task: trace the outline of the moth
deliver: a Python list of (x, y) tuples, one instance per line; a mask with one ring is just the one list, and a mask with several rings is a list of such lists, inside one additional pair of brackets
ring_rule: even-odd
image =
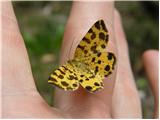
[(109, 39), (109, 34), (107, 29), (103, 20), (98, 20), (88, 31), (78, 45), (75, 51), (75, 53), (73, 59), (68, 61), (67, 63), (59, 67), (59, 68), (50, 74), (49, 78), (48, 83), (56, 86), (66, 91), (69, 90), (73, 91), (79, 88), (80, 85), (85, 89), (90, 92), (94, 92), (104, 87), (103, 82), (104, 77), (106, 77), (111, 74), (114, 69), (115, 63), (116, 63), (116, 59), (115, 55), (111, 52), (107, 52), (106, 49)]

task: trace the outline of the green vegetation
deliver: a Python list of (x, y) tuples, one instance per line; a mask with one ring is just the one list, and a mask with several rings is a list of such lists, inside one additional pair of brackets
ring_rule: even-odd
[[(67, 21), (71, 6), (72, 2), (58, 2), (13, 2), (16, 15), (28, 52), (32, 68), (33, 75), (37, 86), (37, 88), (40, 93), (49, 104), (51, 104), (52, 98), (51, 94), (53, 94), (53, 88), (48, 85), (47, 81), (48, 77), (52, 70), (58, 66), (59, 57), (61, 44), (62, 42), (65, 24)], [(158, 42), (158, 9), (159, 7), (158, 2), (116, 2), (116, 7), (120, 12), (122, 16), (122, 20), (124, 28), (128, 42), (132, 67), (133, 71), (136, 81), (137, 86), (140, 92), (142, 97), (144, 118), (151, 118), (151, 114), (153, 110), (153, 98), (150, 91), (144, 72), (143, 67), (141, 60), (141, 56), (144, 51), (148, 49), (159, 49)]]

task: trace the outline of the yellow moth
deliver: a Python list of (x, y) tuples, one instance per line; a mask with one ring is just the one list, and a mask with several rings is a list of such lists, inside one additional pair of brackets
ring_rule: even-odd
[(116, 58), (114, 54), (110, 52), (107, 52), (105, 48), (106, 48), (107, 45), (109, 40), (109, 36), (108, 31), (103, 20), (98, 20), (89, 30), (80, 42), (77, 47), (75, 51), (74, 58), (70, 60), (65, 64), (60, 67), (52, 73), (51, 74), (49, 78), (48, 83), (52, 84), (56, 86), (65, 90), (73, 90), (71, 91), (78, 89), (79, 85), (80, 85), (88, 91), (93, 92), (103, 88), (103, 79), (112, 73), (113, 70), (116, 62)]

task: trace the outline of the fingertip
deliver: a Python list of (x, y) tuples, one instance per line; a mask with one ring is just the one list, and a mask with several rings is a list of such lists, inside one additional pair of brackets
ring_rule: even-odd
[(144, 52), (142, 57), (147, 57), (149, 54), (149, 56), (152, 55), (157, 55), (155, 56), (159, 55), (159, 51), (154, 49), (149, 49), (151, 50), (147, 50)]
[(123, 30), (122, 23), (121, 16), (118, 10), (116, 8), (114, 11), (114, 23), (115, 35), (118, 40), (118, 38), (121, 39), (125, 39), (124, 31)]
[(153, 61), (158, 62), (159, 60), (159, 51), (157, 50), (152, 49), (145, 51), (142, 55), (142, 60), (144, 64), (144, 65), (148, 65), (149, 63)]
[[(120, 13), (116, 8), (114, 11), (114, 16), (116, 19), (118, 22), (120, 20), (121, 22), (121, 17)], [(118, 19), (119, 20), (117, 20), (117, 19)]]

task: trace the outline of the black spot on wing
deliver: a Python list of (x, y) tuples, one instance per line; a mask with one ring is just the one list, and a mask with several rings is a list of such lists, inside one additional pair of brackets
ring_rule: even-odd
[(58, 76), (56, 72), (53, 72), (53, 75)]
[(84, 75), (80, 75), (80, 77), (84, 77)]
[(106, 43), (108, 43), (109, 35), (107, 34), (105, 39)]
[(99, 71), (98, 68), (100, 67), (96, 66), (95, 70), (95, 74)]
[(77, 87), (77, 84), (73, 84), (74, 87)]
[(61, 66), (66, 70), (67, 70), (69, 69), (64, 66)]
[(77, 77), (73, 75), (69, 75), (69, 77), (66, 77), (70, 80), (75, 80), (73, 79), (78, 80), (78, 78)]
[(72, 90), (74, 89), (68, 86), (67, 89), (68, 90)]
[(59, 71), (60, 71), (61, 74), (65, 75), (65, 73), (60, 69), (56, 69)]
[(101, 60), (98, 60), (98, 64), (101, 64)]
[(112, 60), (113, 53), (112, 55), (112, 53), (108, 53), (108, 57), (107, 55), (108, 59), (108, 60)]
[(116, 63), (116, 58), (113, 53), (113, 59), (114, 57), (113, 61), (114, 59), (113, 63), (112, 68), (113, 70)]
[(108, 65), (106, 65), (105, 70), (108, 71), (110, 70), (110, 66)]
[(54, 78), (50, 76), (49, 76), (48, 80), (50, 80), (54, 82), (56, 82), (58, 81)]
[(65, 77), (62, 75), (57, 76), (61, 79), (63, 79)]
[(91, 62), (94, 62), (95, 61), (95, 57), (93, 57)]
[(99, 58), (101, 56), (101, 52), (100, 51), (97, 55)]
[(64, 77), (63, 75), (59, 75), (55, 72), (53, 72), (53, 76), (54, 75), (60, 78), (61, 79), (65, 78)]
[(100, 86), (100, 84), (96, 82), (93, 84), (96, 86)]
[(96, 38), (96, 34), (93, 32), (91, 36), (91, 38), (92, 40)]
[(105, 40), (105, 34), (102, 32), (99, 33), (99, 38), (103, 40)]
[(81, 79), (78, 81), (81, 83), (84, 81)]
[(77, 80), (79, 79), (75, 76), (74, 79)]
[(79, 48), (82, 50), (84, 50), (85, 47), (80, 45), (78, 45), (78, 49)]
[(93, 32), (92, 27), (91, 30), (90, 28), (88, 32), (91, 33)]
[(93, 51), (93, 52), (98, 50), (96, 50), (97, 46), (98, 45), (95, 45), (91, 47), (91, 51)]
[(95, 24), (95, 27), (100, 30), (100, 24), (98, 20)]
[(71, 80), (73, 80), (75, 77), (73, 75), (69, 75), (68, 79)]
[(63, 81), (60, 83), (64, 86), (68, 86), (69, 84), (67, 82)]
[(85, 37), (82, 39), (82, 40), (89, 44), (91, 43), (89, 39)]
[(93, 75), (88, 78), (95, 78), (95, 75)]
[(87, 81), (89, 81), (89, 78), (84, 79)]
[(90, 86), (86, 86), (85, 88), (90, 91), (91, 89), (92, 91), (92, 87)]
[(105, 76), (105, 77), (109, 76), (112, 72), (111, 71), (106, 75)]
[(102, 29), (107, 32), (109, 31), (107, 30), (105, 24), (103, 20), (101, 20), (101, 23)]
[(102, 44), (101, 47), (102, 48), (104, 49), (106, 46), (107, 45)]
[(113, 61), (112, 68), (113, 70), (116, 62), (116, 58), (114, 54), (109, 52), (108, 53), (107, 58), (109, 59), (107, 60), (112, 60)]
[(74, 73), (72, 71), (64, 66), (62, 66), (65, 70), (71, 72), (69, 73)]

